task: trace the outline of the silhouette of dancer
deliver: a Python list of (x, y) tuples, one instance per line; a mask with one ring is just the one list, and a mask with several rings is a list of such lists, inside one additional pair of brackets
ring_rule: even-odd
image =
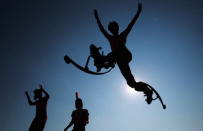
[[(47, 111), (46, 111), (48, 99), (49, 99), (49, 95), (42, 87), (42, 85), (39, 85), (40, 89), (35, 89), (34, 92), (34, 97), (35, 101), (33, 102), (30, 98), (30, 97), (27, 91), (25, 93), (27, 97), (28, 102), (30, 106), (36, 106), (36, 115), (30, 126), (29, 131), (43, 131), (44, 128), (46, 123), (47, 117)], [(44, 95), (46, 96), (42, 97), (42, 93), (46, 94)]]
[(90, 55), (87, 59), (86, 65), (85, 68), (88, 69), (88, 64), (91, 56), (94, 60), (94, 66), (96, 66), (97, 70), (97, 72), (100, 72), (103, 67), (107, 69), (111, 67), (113, 68), (115, 66), (115, 62), (113, 58), (112, 53), (110, 53), (105, 56), (103, 55), (103, 51), (101, 55), (100, 50), (102, 49), (101, 47), (97, 47), (93, 44), (91, 44), (90, 47)]
[(115, 21), (109, 23), (108, 28), (108, 30), (112, 33), (110, 34), (106, 31), (101, 23), (98, 15), (97, 10), (94, 10), (94, 15), (95, 17), (100, 30), (103, 34), (108, 40), (110, 44), (113, 55), (115, 59), (122, 74), (126, 80), (128, 85), (132, 88), (133, 88), (137, 91), (140, 91), (144, 93), (147, 97), (146, 101), (149, 105), (153, 99), (152, 97), (153, 91), (146, 85), (148, 84), (143, 84), (143, 82), (136, 82), (132, 74), (129, 66), (129, 62), (132, 60), (132, 55), (130, 51), (127, 48), (125, 44), (126, 44), (127, 37), (132, 28), (139, 16), (141, 12), (142, 8), (142, 4), (140, 3), (139, 2), (137, 12), (125, 30), (119, 34), (119, 26), (117, 22)]
[(83, 109), (83, 104), (82, 99), (78, 98), (78, 94), (76, 91), (76, 97), (75, 104), (76, 110), (73, 111), (71, 117), (72, 115), (72, 119), (68, 125), (64, 130), (65, 131), (69, 130), (67, 129), (70, 128), (73, 124), (74, 126), (72, 131), (85, 131), (85, 127), (87, 123), (88, 125), (89, 121), (89, 114), (87, 109)]

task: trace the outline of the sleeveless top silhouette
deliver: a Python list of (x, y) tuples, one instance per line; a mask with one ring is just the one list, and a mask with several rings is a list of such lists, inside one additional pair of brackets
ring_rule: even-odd
[(47, 107), (48, 97), (43, 97), (45, 98), (41, 98), (41, 99), (36, 101), (35, 104), (36, 102), (36, 114), (34, 120), (33, 120), (31, 125), (29, 129), (29, 131), (43, 131), (44, 128), (46, 123), (47, 117), (47, 113), (46, 109)]
[(110, 35), (107, 37), (110, 44), (113, 55), (116, 60), (116, 62), (122, 62), (129, 63), (132, 59), (132, 55), (130, 51), (129, 51), (125, 45), (126, 43), (126, 37), (125, 35), (121, 33), (121, 34), (115, 36), (114, 34), (114, 36)]
[(85, 127), (86, 125), (89, 121), (89, 116), (88, 118), (89, 114), (87, 109), (78, 109), (73, 111), (71, 117), (72, 115), (73, 122), (74, 124), (73, 131), (85, 131)]

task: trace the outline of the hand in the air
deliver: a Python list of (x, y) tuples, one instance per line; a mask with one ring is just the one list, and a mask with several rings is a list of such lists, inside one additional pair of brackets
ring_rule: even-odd
[(138, 3), (138, 10), (140, 10), (141, 12), (142, 8), (142, 3)]
[(25, 95), (28, 96), (28, 92), (26, 90)]
[(41, 90), (43, 90), (43, 88), (42, 84), (39, 84), (40, 91)]
[(94, 9), (94, 15), (97, 16), (98, 16), (98, 13), (96, 9)]

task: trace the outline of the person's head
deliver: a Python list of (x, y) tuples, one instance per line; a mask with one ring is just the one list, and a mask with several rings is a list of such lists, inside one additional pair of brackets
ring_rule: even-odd
[(108, 26), (108, 30), (114, 35), (117, 35), (119, 31), (119, 26), (117, 22), (115, 21), (111, 21), (113, 22), (110, 22)]
[(97, 47), (93, 44), (90, 45), (90, 50), (92, 51), (97, 49)]
[(82, 99), (79, 98), (75, 100), (75, 105), (76, 109), (82, 109), (83, 108), (83, 104)]
[(82, 99), (79, 98), (79, 96), (78, 92), (75, 93), (76, 97), (75, 104), (76, 109), (82, 109), (83, 108), (83, 104)]
[(34, 92), (34, 98), (35, 100), (38, 99), (42, 98), (42, 91), (39, 89), (35, 89)]

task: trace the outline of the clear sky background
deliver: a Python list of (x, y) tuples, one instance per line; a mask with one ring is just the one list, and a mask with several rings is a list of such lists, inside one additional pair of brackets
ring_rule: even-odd
[[(159, 92), (167, 106), (167, 110), (163, 110), (158, 100), (148, 106), (144, 100), (143, 94), (130, 91), (117, 66), (113, 71), (105, 75), (97, 76), (90, 75), (80, 71), (73, 66), (65, 64), (63, 60), (64, 55), (67, 54), (79, 63), (84, 65), (89, 52), (89, 46), (92, 42), (101, 47), (106, 55), (110, 50), (110, 46), (99, 30), (93, 15), (93, 9), (97, 8), (102, 22), (106, 29), (108, 22), (114, 20), (118, 21), (121, 31), (127, 26), (137, 10), (138, 0), (74, 0), (48, 1), (36, 0), (32, 1), (26, 0), (5, 0), (0, 2), (0, 73), (1, 77), (0, 82), (0, 125), (1, 131), (27, 131), (35, 114), (35, 108), (28, 105), (24, 92), (27, 91), (33, 96), (33, 91), (41, 82), (50, 94), (50, 98), (48, 104), (48, 120), (44, 131), (62, 131), (71, 118), (71, 112), (74, 110), (75, 92), (78, 91), (84, 103), (84, 108), (88, 108), (90, 115), (90, 122), (86, 127), (87, 131), (184, 131), (203, 131), (203, 101), (202, 97), (203, 87), (203, 6), (202, 0), (143, 0), (143, 11), (128, 37), (127, 46), (133, 54), (133, 59), (130, 65), (136, 80), (148, 82)], [(92, 66), (92, 70), (96, 69)]]

